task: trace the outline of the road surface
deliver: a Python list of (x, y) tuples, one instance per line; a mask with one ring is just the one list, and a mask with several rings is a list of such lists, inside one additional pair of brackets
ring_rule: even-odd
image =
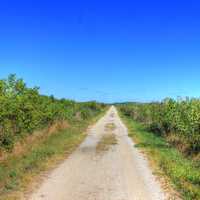
[[(75, 152), (59, 166), (51, 172), (38, 189), (28, 197), (28, 200), (164, 200), (165, 196), (159, 184), (156, 180), (151, 171), (146, 160), (140, 152), (135, 148), (133, 143), (128, 136), (126, 128), (119, 117), (115, 107), (111, 107), (107, 113), (88, 131), (88, 135), (85, 140)], [(113, 135), (109, 139), (104, 136)]]

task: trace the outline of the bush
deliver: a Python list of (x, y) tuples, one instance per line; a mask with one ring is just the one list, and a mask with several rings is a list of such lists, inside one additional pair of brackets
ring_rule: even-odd
[(22, 135), (31, 134), (35, 130), (49, 125), (59, 120), (65, 120), (72, 121), (76, 119), (76, 114), (80, 111), (82, 120), (87, 119), (94, 116), (100, 112), (105, 106), (104, 104), (100, 104), (96, 102), (76, 103), (75, 101), (63, 99), (57, 99), (53, 96), (45, 96), (39, 94), (39, 88), (30, 88), (26, 86), (25, 82), (21, 79), (17, 79), (15, 75), (10, 75), (6, 80), (0, 80), (0, 145), (1, 148), (12, 149), (13, 144), (15, 139)]
[(190, 98), (176, 100), (167, 98), (161, 102), (145, 103), (131, 103), (119, 105), (120, 110), (126, 115), (130, 116), (132, 118), (136, 121), (140, 122), (146, 125), (147, 128), (156, 133), (164, 137), (168, 137), (173, 138), (180, 144), (179, 149), (187, 154), (196, 154), (200, 153), (200, 99), (188, 99)]

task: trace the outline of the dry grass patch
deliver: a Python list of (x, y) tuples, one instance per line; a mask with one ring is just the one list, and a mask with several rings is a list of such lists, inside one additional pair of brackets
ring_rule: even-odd
[(113, 134), (107, 134), (103, 136), (99, 142), (96, 147), (96, 151), (97, 153), (101, 153), (109, 150), (111, 147), (112, 146), (117, 144), (117, 140), (115, 135)]
[(108, 131), (112, 131), (116, 129), (116, 125), (113, 123), (109, 123), (105, 125), (105, 130)]
[(68, 122), (66, 120), (64, 121), (57, 121), (47, 127), (43, 128), (44, 129), (34, 131), (31, 135), (26, 135), (18, 140), (14, 145), (12, 150), (11, 151), (7, 151), (4, 149), (0, 149), (0, 162), (2, 162), (10, 157), (17, 156), (22, 154), (26, 152), (36, 144), (38, 144), (38, 142), (40, 142), (44, 141), (53, 134), (66, 129), (70, 126)]

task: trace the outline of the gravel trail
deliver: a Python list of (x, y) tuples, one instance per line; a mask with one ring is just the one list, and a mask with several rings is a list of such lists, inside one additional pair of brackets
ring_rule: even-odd
[[(111, 107), (107, 113), (88, 131), (88, 135), (85, 140), (74, 153), (60, 165), (56, 169), (51, 172), (41, 185), (27, 200), (166, 200), (165, 196), (159, 184), (153, 175), (148, 163), (141, 153), (135, 148), (133, 143), (128, 136), (126, 128), (119, 117), (115, 107)], [(112, 135), (111, 139), (105, 138), (109, 135)]]

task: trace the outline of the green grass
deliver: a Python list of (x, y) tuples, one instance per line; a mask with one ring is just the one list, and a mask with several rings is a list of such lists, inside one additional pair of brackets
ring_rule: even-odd
[(24, 154), (16, 156), (10, 156), (7, 160), (0, 163), (0, 200), (8, 200), (21, 199), (20, 195), (29, 188), (31, 184), (39, 178), (41, 173), (53, 167), (58, 163), (67, 157), (81, 142), (85, 138), (86, 134), (84, 132), (87, 128), (89, 124), (94, 123), (102, 114), (98, 116), (91, 120), (75, 122), (70, 127), (65, 130), (63, 130), (49, 136), (46, 140), (42, 141), (38, 141), (26, 150)]
[(143, 125), (136, 122), (121, 113), (120, 114), (128, 128), (130, 137), (133, 138), (136, 143), (136, 147), (146, 152), (149, 158), (154, 164), (158, 168), (160, 169), (162, 176), (166, 176), (170, 181), (174, 188), (181, 194), (183, 199), (188, 200), (200, 200), (200, 164), (188, 158), (186, 158), (175, 148), (169, 145), (165, 139), (150, 132), (146, 131)]

